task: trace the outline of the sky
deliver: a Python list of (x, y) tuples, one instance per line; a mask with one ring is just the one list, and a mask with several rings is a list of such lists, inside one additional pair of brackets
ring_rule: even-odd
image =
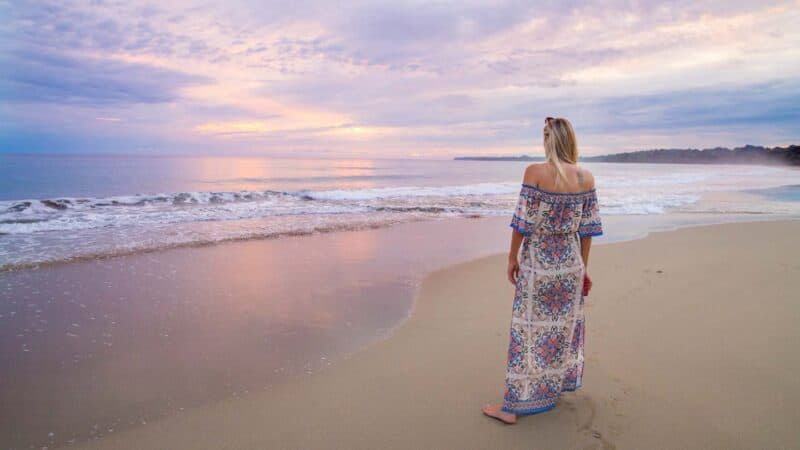
[(541, 155), (543, 117), (567, 117), (575, 128), (581, 154), (590, 155), (655, 148), (702, 148), (751, 144), (774, 146), (800, 142), (800, 1), (616, 1), (439, 2), (229, 1), (224, 2), (0, 1), (0, 152), (240, 155), (299, 157), (448, 158), (458, 155)]

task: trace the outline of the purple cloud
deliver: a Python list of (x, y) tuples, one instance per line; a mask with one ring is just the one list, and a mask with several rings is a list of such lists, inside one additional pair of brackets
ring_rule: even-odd
[(5, 58), (0, 58), (0, 64), (11, 69), (0, 74), (0, 92), (6, 101), (68, 104), (73, 103), (87, 105), (157, 103), (173, 101), (178, 98), (177, 89), (186, 86), (210, 81), (207, 77), (167, 70), (141, 64), (102, 59), (82, 58), (33, 51), (23, 52), (18, 50)]

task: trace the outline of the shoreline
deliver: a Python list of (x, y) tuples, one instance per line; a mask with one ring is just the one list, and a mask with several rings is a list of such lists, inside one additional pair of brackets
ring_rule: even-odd
[[(7, 263), (0, 265), (0, 274), (28, 270), (37, 270), (41, 268), (55, 267), (69, 264), (134, 256), (151, 253), (158, 253), (172, 250), (200, 248), (239, 242), (259, 241), (314, 236), (332, 233), (351, 232), (359, 232), (392, 227), (401, 224), (423, 222), (428, 219), (422, 218), (417, 218), (403, 222), (369, 223), (364, 225), (322, 228), (313, 230), (300, 230), (270, 233), (264, 234), (224, 238), (217, 240), (196, 241), (188, 242), (178, 242), (167, 245), (129, 249), (120, 249), (105, 253), (89, 253), (76, 255), (65, 259), (46, 260), (35, 262)], [(456, 218), (444, 217), (433, 220), (472, 219), (474, 217), (464, 217)]]
[[(798, 435), (787, 425), (798, 418), (791, 406), (799, 394), (787, 377), (786, 365), (797, 369), (797, 358), (786, 353), (798, 334), (791, 328), (756, 323), (752, 333), (727, 334), (728, 323), (707, 315), (712, 310), (736, 324), (751, 307), (747, 301), (754, 284), (744, 276), (758, 272), (761, 291), (771, 295), (762, 300), (776, 308), (789, 308), (780, 321), (797, 315), (796, 307), (785, 302), (797, 283), (798, 265), (789, 252), (799, 245), (781, 240), (798, 232), (797, 220), (718, 224), (652, 232), (646, 238), (597, 245), (589, 265), (596, 285), (587, 300), (587, 365), (584, 385), (576, 393), (563, 395), (556, 410), (520, 419), (512, 429), (479, 415), (481, 402), (496, 401), (501, 393), (512, 288), (504, 278), (502, 253), (454, 264), (428, 273), (416, 293), (412, 314), (388, 338), (375, 342), (324, 370), (276, 389), (193, 409), (174, 417), (87, 443), (85, 448), (217, 448), (226, 445), (236, 448), (412, 448), (484, 448), (488, 445), (527, 449), (532, 441), (554, 448), (629, 448), (655, 446), (668, 442), (675, 448), (739, 448), (790, 445)], [(747, 357), (756, 357), (773, 381), (770, 385), (759, 384), (738, 398), (714, 396), (738, 387), (754, 373), (726, 342), (742, 343)], [(665, 395), (674, 383), (688, 378), (669, 357), (689, 360), (688, 372), (706, 366), (715, 373), (698, 373), (700, 381)], [(683, 285), (693, 286), (707, 279), (705, 302), (699, 305), (677, 295), (661, 301), (666, 292), (687, 294)], [(660, 345), (674, 340), (678, 331), (703, 345), (676, 349)], [(774, 360), (759, 350), (777, 334), (782, 337), (774, 351), (784, 356)], [(695, 315), (673, 307), (677, 304), (706, 311), (707, 323)], [(682, 326), (672, 330), (662, 316), (682, 317)], [(717, 274), (702, 278), (691, 265), (699, 265)], [(629, 341), (631, 337), (655, 334), (665, 339)], [(768, 269), (786, 271), (776, 285)], [(653, 300), (647, 306), (621, 299)], [(635, 270), (639, 275), (619, 279), (625, 271)], [(630, 310), (659, 320), (643, 321)], [(727, 358), (714, 357), (708, 350), (726, 353)], [(633, 268), (625, 265), (630, 260), (643, 262)], [(703, 347), (709, 339), (721, 347)], [(607, 285), (614, 276), (624, 283)], [(747, 399), (748, 410), (736, 406)], [(773, 392), (780, 385), (789, 391)], [(716, 311), (711, 303), (727, 309)], [(484, 301), (497, 296), (498, 303)], [(714, 260), (714, 267), (701, 265)], [(674, 402), (689, 402), (683, 408)]]
[[(200, 249), (237, 243), (267, 241), (294, 238), (312, 237), (337, 233), (358, 233), (373, 230), (388, 229), (403, 225), (433, 223), (448, 221), (473, 221), (488, 220), (501, 221), (509, 219), (504, 215), (479, 215), (471, 216), (417, 218), (410, 220), (387, 223), (369, 224), (352, 228), (343, 227), (308, 231), (295, 231), (255, 236), (234, 237), (211, 241), (183, 242), (170, 245), (150, 248), (121, 249), (111, 253), (93, 253), (76, 255), (67, 259), (60, 259), (35, 262), (7, 263), (0, 265), (0, 274), (37, 270), (96, 261), (105, 261), (122, 258), (180, 250)], [(609, 242), (601, 242), (597, 245), (645, 238), (652, 232), (672, 231), (684, 228), (732, 223), (768, 222), (773, 221), (800, 220), (800, 215), (781, 213), (761, 212), (711, 213), (704, 211), (695, 212), (678, 210), (657, 214), (629, 214), (609, 215), (603, 220), (629, 220), (642, 217), (657, 219), (675, 217), (711, 217), (715, 220), (696, 222), (689, 221), (679, 224), (668, 224), (652, 230), (640, 230), (639, 234), (613, 240)]]
[[(480, 220), (506, 217), (507, 213), (499, 215), (495, 213), (464, 213), (452, 216), (368, 217), (340, 223), (335, 220), (325, 224), (313, 227), (262, 229), (256, 227), (247, 233), (241, 234), (225, 230), (226, 226), (256, 226), (262, 218), (241, 217), (228, 224), (222, 220), (216, 224), (224, 231), (220, 234), (211, 233), (205, 228), (204, 221), (188, 222), (182, 225), (198, 235), (188, 240), (160, 241), (149, 239), (142, 240), (147, 236), (134, 236), (135, 246), (113, 246), (114, 242), (130, 238), (125, 230), (121, 235), (101, 235), (99, 239), (90, 234), (85, 236), (86, 240), (96, 240), (94, 248), (78, 247), (75, 242), (71, 243), (54, 238), (47, 242), (50, 248), (74, 248), (41, 256), (47, 247), (41, 247), (43, 242), (30, 243), (18, 240), (26, 234), (0, 232), (0, 237), (5, 236), (7, 248), (0, 247), (0, 274), (4, 273), (52, 267), (80, 262), (132, 256), (184, 248), (198, 248), (229, 243), (289, 238), (324, 234), (387, 228), (410, 223), (431, 222), (446, 220)], [(698, 216), (700, 221), (708, 221), (704, 217), (716, 217), (715, 223), (745, 220), (769, 220), (800, 219), (800, 212), (796, 207), (798, 196), (787, 193), (782, 197), (774, 192), (799, 187), (795, 182), (775, 186), (702, 192), (687, 204), (663, 206), (655, 212), (647, 209), (645, 213), (629, 211), (605, 215), (609, 217), (631, 218), (642, 215), (667, 217), (674, 216)], [(24, 203), (43, 201), (58, 202), (66, 198), (15, 200)], [(61, 230), (67, 233), (83, 233), (92, 229)], [(40, 251), (35, 256), (25, 253), (31, 249)], [(14, 250), (21, 252), (17, 259), (8, 255), (15, 254)], [(290, 191), (274, 191), (287, 195)], [(133, 194), (155, 196), (160, 194)], [(726, 205), (720, 211), (719, 205)]]

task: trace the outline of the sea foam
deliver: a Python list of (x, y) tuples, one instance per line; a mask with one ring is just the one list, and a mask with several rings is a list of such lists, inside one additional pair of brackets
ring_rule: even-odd
[[(0, 270), (53, 262), (154, 250), (178, 246), (205, 244), (230, 240), (266, 238), (386, 226), (402, 222), (451, 217), (510, 216), (517, 201), (521, 181), (364, 187), (347, 189), (309, 189), (163, 192), (102, 197), (63, 197), (0, 201)], [(707, 204), (700, 201), (706, 194), (744, 189), (764, 189), (791, 184), (798, 172), (783, 168), (751, 166), (713, 166), (609, 164), (593, 167), (602, 215), (649, 215), (673, 212), (744, 213), (784, 212), (767, 202)]]

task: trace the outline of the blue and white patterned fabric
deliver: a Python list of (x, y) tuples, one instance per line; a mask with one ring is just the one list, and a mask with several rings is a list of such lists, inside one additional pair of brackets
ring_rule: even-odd
[(597, 197), (595, 189), (577, 193), (557, 193), (541, 190), (531, 185), (523, 184), (510, 226), (524, 236), (520, 253), (520, 266), (513, 303), (503, 411), (518, 414), (531, 414), (553, 409), (561, 392), (575, 390), (581, 386), (584, 363), (584, 301), (582, 293), (585, 268), (580, 252), (581, 238), (603, 235)]

